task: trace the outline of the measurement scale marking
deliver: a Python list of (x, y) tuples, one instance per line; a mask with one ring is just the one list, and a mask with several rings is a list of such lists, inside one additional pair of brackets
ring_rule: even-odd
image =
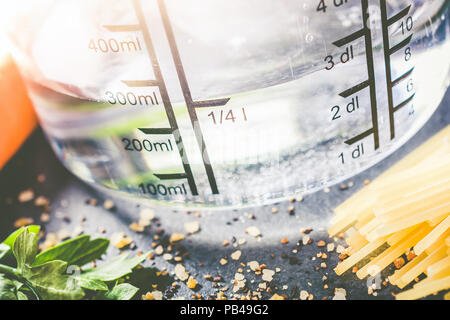
[(186, 154), (183, 142), (171, 103), (168, 94), (157, 57), (155, 51), (151, 37), (139, 0), (133, 0), (133, 4), (139, 24), (135, 25), (103, 25), (106, 29), (112, 32), (141, 32), (147, 49), (147, 53), (153, 69), (156, 80), (122, 80), (123, 83), (130, 87), (151, 87), (158, 86), (170, 127), (171, 128), (139, 128), (140, 131), (147, 134), (171, 134), (174, 136), (185, 173), (181, 174), (155, 174), (153, 175), (162, 180), (181, 179), (187, 179), (191, 191), (193, 195), (198, 195), (197, 187), (195, 182), (190, 164)]
[(412, 74), (413, 71), (415, 67), (412, 67), (411, 69), (406, 72), (402, 75), (392, 82), (392, 87), (396, 86), (398, 84), (403, 80)]
[(212, 100), (200, 101), (192, 102), (192, 105), (197, 108), (209, 107), (222, 106), (226, 105), (230, 99), (231, 98), (226, 98), (222, 99), (218, 99)]
[(413, 35), (412, 34), (389, 50), (390, 55), (394, 54), (396, 52), (402, 48), (406, 46), (410, 43), (411, 40)]
[(351, 88), (344, 91), (339, 94), (341, 97), (346, 98), (352, 95), (357, 92), (358, 92), (367, 87), (370, 85), (370, 81), (368, 80), (365, 81)]
[(409, 13), (411, 6), (410, 4), (409, 6), (405, 8), (395, 15), (388, 19), (387, 20), (387, 25), (390, 26), (399, 20), (403, 18)]
[(173, 134), (173, 131), (175, 131), (171, 128), (139, 128), (137, 129), (146, 134), (158, 134), (156, 135), (162, 134), (160, 135), (167, 134)]
[(341, 47), (360, 38), (365, 35), (366, 31), (364, 28), (363, 28), (348, 36), (334, 42), (333, 41), (333, 45), (338, 46), (336, 47)]
[(413, 73), (414, 67), (392, 82), (391, 65), (391, 55), (399, 50), (409, 44), (412, 38), (413, 34), (412, 34), (391, 49), (390, 47), (389, 30), (389, 26), (406, 16), (409, 12), (411, 5), (402, 10), (391, 18), (387, 18), (387, 7), (386, 0), (380, 0), (380, 4), (382, 24), (383, 43), (387, 89), (388, 103), (390, 127), (391, 140), (395, 138), (395, 124), (394, 113), (413, 100), (415, 94), (414, 94), (398, 105), (394, 108), (393, 95), (393, 87), (399, 84), (403, 80)]
[(366, 56), (370, 85), (371, 113), (372, 111), (372, 129), (374, 137), (374, 146), (375, 150), (379, 148), (378, 116), (377, 111), (376, 89), (375, 85), (375, 81), (374, 62), (373, 55), (371, 31), (366, 24), (370, 21), (369, 11), (368, 0), (362, 0), (362, 6), (363, 20), (365, 24), (364, 29), (366, 30), (365, 34)]
[(203, 101), (193, 101), (191, 93), (176, 42), (172, 27), (165, 4), (162, 0), (157, 1), (172, 55), (186, 104), (198, 145), (202, 154), (203, 161), (211, 189), (213, 194), (218, 194), (219, 192), (214, 174), (207, 150), (196, 111), (196, 107), (213, 107), (225, 105), (230, 99), (207, 100)]
[(361, 0), (362, 12), (363, 28), (346, 37), (332, 43), (339, 47), (340, 47), (353, 41), (361, 37), (364, 37), (365, 43), (366, 59), (368, 76), (368, 80), (365, 81), (347, 90), (343, 91), (340, 95), (343, 97), (347, 97), (359, 91), (368, 86), (370, 90), (371, 111), (372, 123), (372, 128), (352, 138), (345, 141), (346, 144), (351, 145), (363, 139), (372, 134), (374, 138), (374, 146), (375, 150), (379, 148), (379, 137), (378, 116), (376, 92), (375, 82), (374, 61), (373, 57), (372, 40), (371, 29), (367, 26), (370, 16), (368, 10), (368, 0)]
[(166, 112), (170, 126), (173, 132), (182, 162), (191, 191), (193, 195), (198, 195), (198, 192), (190, 165), (186, 154), (185, 149), (175, 116), (168, 94), (163, 78), (162, 74), (156, 54), (152, 41), (149, 29), (146, 22), (139, 0), (133, 0), (133, 4), (147, 50), (153, 69), (156, 78), (159, 83), (160, 92)]
[(184, 173), (176, 173), (172, 174), (154, 174), (155, 176), (161, 180), (172, 180), (188, 178), (188, 176)]
[(140, 31), (140, 27), (141, 28), (139, 24), (133, 24), (131, 25), (103, 25), (104, 28), (111, 32), (133, 32)]
[(373, 128), (371, 128), (361, 134), (358, 135), (353, 138), (346, 141), (344, 142), (348, 145), (351, 145), (367, 137), (372, 134), (373, 134), (374, 131)]
[(120, 81), (129, 87), (148, 87), (159, 86), (159, 82), (156, 80), (122, 80)]
[(408, 98), (397, 106), (393, 108), (394, 113), (395, 112), (399, 110), (401, 108), (406, 105), (411, 101), (412, 101), (415, 95), (415, 93), (413, 94)]

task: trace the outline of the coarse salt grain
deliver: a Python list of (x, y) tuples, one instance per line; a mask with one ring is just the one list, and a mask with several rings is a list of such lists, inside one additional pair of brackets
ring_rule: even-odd
[(164, 260), (169, 261), (173, 259), (173, 255), (169, 253), (166, 253), (162, 256)]
[(241, 256), (242, 252), (239, 250), (238, 250), (234, 252), (230, 255), (233, 260), (239, 260), (239, 259)]
[(13, 224), (15, 228), (19, 228), (25, 226), (31, 225), (34, 221), (34, 219), (29, 217), (23, 217), (16, 220), (15, 220), (14, 224)]
[(245, 278), (243, 274), (241, 273), (236, 273), (235, 276), (235, 280), (240, 281), (244, 280)]
[(187, 284), (188, 288), (193, 289), (195, 289), (197, 285), (197, 281), (191, 276), (190, 276), (186, 284)]
[(259, 263), (256, 261), (251, 261), (247, 263), (247, 264), (252, 271), (257, 271), (255, 270), (259, 269)]
[(140, 223), (132, 222), (129, 226), (131, 230), (132, 230), (139, 233), (144, 231), (145, 227), (139, 224)]
[(44, 206), (44, 207), (49, 205), (49, 200), (43, 196), (40, 196), (36, 198), (34, 202), (35, 206)]
[(115, 204), (112, 200), (108, 199), (106, 199), (103, 204), (104, 209), (109, 210), (113, 210), (115, 208)]
[(186, 222), (184, 225), (184, 227), (187, 232), (187, 233), (192, 234), (199, 232), (200, 228), (200, 223), (197, 221), (193, 221), (191, 222)]
[(164, 250), (162, 246), (163, 245), (160, 245), (156, 247), (155, 250), (155, 254), (160, 255), (162, 255)]
[(309, 296), (309, 293), (305, 290), (301, 290), (300, 295), (300, 300), (307, 300)]
[(26, 202), (30, 201), (34, 198), (34, 194), (33, 190), (29, 189), (28, 189), (19, 193), (18, 197), (18, 201), (21, 202)]
[(335, 288), (335, 294), (332, 300), (346, 300), (346, 290), (342, 288)]
[(336, 249), (336, 252), (340, 254), (343, 253), (347, 252), (346, 251), (345, 247), (341, 246), (343, 245), (338, 245)]
[(263, 272), (262, 279), (265, 281), (269, 282), (273, 280), (273, 277), (275, 273), (275, 271), (268, 269), (263, 269), (262, 274)]
[(254, 237), (259, 237), (261, 234), (260, 230), (256, 227), (255, 226), (252, 226), (248, 227), (245, 231), (245, 232)]
[(304, 237), (303, 235), (302, 241), (303, 245), (307, 245), (309, 243), (310, 239), (311, 238), (307, 235), (305, 235)]
[(184, 281), (186, 281), (189, 277), (189, 275), (185, 268), (182, 264), (177, 264), (174, 271), (176, 276), (177, 276), (179, 280)]
[(334, 251), (335, 247), (334, 243), (330, 243), (328, 244), (327, 245), (327, 251), (330, 252)]
[(184, 234), (178, 233), (172, 233), (169, 240), (172, 243), (178, 242), (184, 239), (185, 238)]

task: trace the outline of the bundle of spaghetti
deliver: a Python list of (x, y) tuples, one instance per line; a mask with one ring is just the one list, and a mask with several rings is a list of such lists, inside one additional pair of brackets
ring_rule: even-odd
[[(397, 269), (389, 278), (390, 283), (402, 289), (414, 281), (418, 283), (411, 288), (396, 295), (396, 299), (418, 299), (450, 288), (450, 126), (448, 126), (335, 209), (336, 214), (332, 219), (332, 224), (328, 230), (331, 237), (345, 232), (345, 238), (348, 245), (345, 252), (347, 257), (336, 266), (335, 271), (339, 276), (354, 266), (358, 266), (356, 274), (360, 279), (370, 276), (375, 276), (395, 261), (406, 261), (401, 257), (406, 253), (408, 262), (402, 266), (397, 263)], [(423, 280), (417, 282), (422, 274), (426, 276)], [(445, 298), (449, 297), (450, 293), (446, 293)]]

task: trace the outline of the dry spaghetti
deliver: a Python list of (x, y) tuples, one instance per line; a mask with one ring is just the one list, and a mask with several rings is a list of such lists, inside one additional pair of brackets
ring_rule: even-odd
[[(417, 283), (410, 289), (397, 294), (396, 299), (418, 299), (450, 288), (450, 125), (399, 162), (367, 186), (336, 208), (329, 231), (330, 237), (345, 232), (348, 246), (346, 253), (348, 257), (337, 265), (335, 271), (339, 276), (356, 265), (363, 264), (368, 256), (372, 259), (357, 270), (356, 274), (360, 279), (377, 274), (399, 258), (406, 252), (410, 252), (408, 263), (400, 266), (389, 278), (390, 282), (402, 289), (425, 273), (425, 278)], [(450, 297), (448, 292), (444, 298)]]

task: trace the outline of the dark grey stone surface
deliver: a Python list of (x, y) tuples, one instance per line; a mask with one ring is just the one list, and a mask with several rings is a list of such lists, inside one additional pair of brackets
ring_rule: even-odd
[[(333, 298), (335, 288), (346, 288), (348, 299), (393, 299), (391, 292), (400, 290), (389, 285), (378, 292), (376, 297), (367, 294), (366, 281), (360, 281), (351, 271), (338, 278), (333, 272), (338, 260), (336, 252), (328, 253), (327, 268), (316, 271), (322, 259), (311, 259), (320, 251), (315, 243), (320, 240), (330, 241), (325, 230), (333, 208), (362, 187), (365, 179), (372, 179), (403, 157), (435, 133), (450, 123), (450, 90), (438, 110), (420, 131), (400, 149), (378, 164), (349, 180), (355, 185), (344, 192), (334, 185), (327, 194), (322, 191), (306, 196), (303, 201), (292, 204), (286, 201), (275, 205), (279, 211), (276, 215), (271, 212), (273, 206), (265, 206), (251, 209), (216, 212), (204, 212), (201, 217), (170, 209), (155, 209), (158, 220), (143, 234), (134, 233), (127, 227), (131, 222), (137, 220), (140, 209), (137, 203), (115, 200), (116, 208), (113, 212), (103, 209), (101, 205), (93, 206), (85, 204), (86, 199), (94, 197), (101, 200), (103, 196), (74, 177), (60, 164), (49, 147), (40, 129), (35, 132), (16, 155), (0, 173), (0, 238), (4, 237), (13, 230), (12, 223), (19, 217), (33, 217), (37, 223), (42, 210), (31, 203), (18, 203), (17, 196), (20, 191), (30, 188), (35, 191), (36, 196), (43, 195), (51, 200), (51, 221), (45, 225), (45, 231), (56, 232), (63, 228), (71, 232), (81, 225), (85, 233), (97, 236), (110, 236), (114, 233), (122, 231), (134, 239), (136, 245), (135, 252), (150, 250), (154, 235), (162, 228), (166, 231), (161, 237), (163, 243), (167, 243), (168, 236), (173, 232), (184, 232), (183, 224), (187, 221), (200, 221), (201, 231), (188, 237), (178, 245), (174, 245), (174, 251), (189, 252), (189, 257), (182, 261), (186, 268), (200, 283), (199, 293), (205, 298), (216, 292), (211, 282), (203, 279), (206, 274), (223, 276), (222, 286), (229, 286), (227, 297), (231, 292), (231, 282), (240, 264), (228, 256), (237, 249), (242, 250), (241, 263), (256, 260), (260, 263), (265, 263), (269, 269), (281, 268), (272, 281), (274, 292), (298, 299), (300, 290), (305, 290), (313, 294), (316, 299)], [(153, 260), (146, 261), (145, 266), (154, 269), (142, 270), (136, 283), (144, 292), (152, 291), (152, 284), (156, 284), (163, 293), (173, 281), (171, 274), (175, 265), (158, 256)], [(300, 247), (297, 253), (292, 253), (302, 236), (300, 230), (311, 226), (314, 230), (310, 235), (315, 244)], [(247, 272), (247, 268), (242, 266), (249, 288), (255, 291), (262, 278)], [(257, 226), (262, 234), (260, 241), (246, 234), (245, 229), (251, 225)], [(180, 282), (180, 286), (174, 295), (189, 298), (193, 292)], [(246, 243), (235, 248), (231, 245), (225, 247), (221, 244), (225, 240), (232, 241), (233, 237), (237, 239), (246, 239)], [(169, 277), (155, 277), (155, 269), (169, 271)], [(47, 181), (39, 184), (35, 178), (42, 173), (46, 174)], [(221, 266), (218, 260), (223, 257), (228, 257), (229, 264)], [(119, 249), (110, 248), (107, 258), (117, 254)], [(295, 214), (291, 215), (287, 212), (290, 205), (295, 205)], [(98, 232), (98, 227), (104, 227), (107, 232), (103, 235)], [(280, 240), (286, 236), (290, 243), (282, 245)], [(393, 270), (389, 268), (382, 275), (383, 280)], [(256, 220), (249, 220), (248, 214), (255, 214)], [(68, 202), (68, 207), (62, 207), (61, 200)], [(262, 298), (268, 298), (272, 294), (265, 292)], [(329, 278), (323, 283), (323, 275)], [(329, 289), (322, 288), (326, 282)], [(8, 198), (12, 199), (12, 203), (8, 204)], [(82, 223), (82, 217), (86, 217), (86, 221)], [(289, 286), (285, 291), (283, 285)]]

